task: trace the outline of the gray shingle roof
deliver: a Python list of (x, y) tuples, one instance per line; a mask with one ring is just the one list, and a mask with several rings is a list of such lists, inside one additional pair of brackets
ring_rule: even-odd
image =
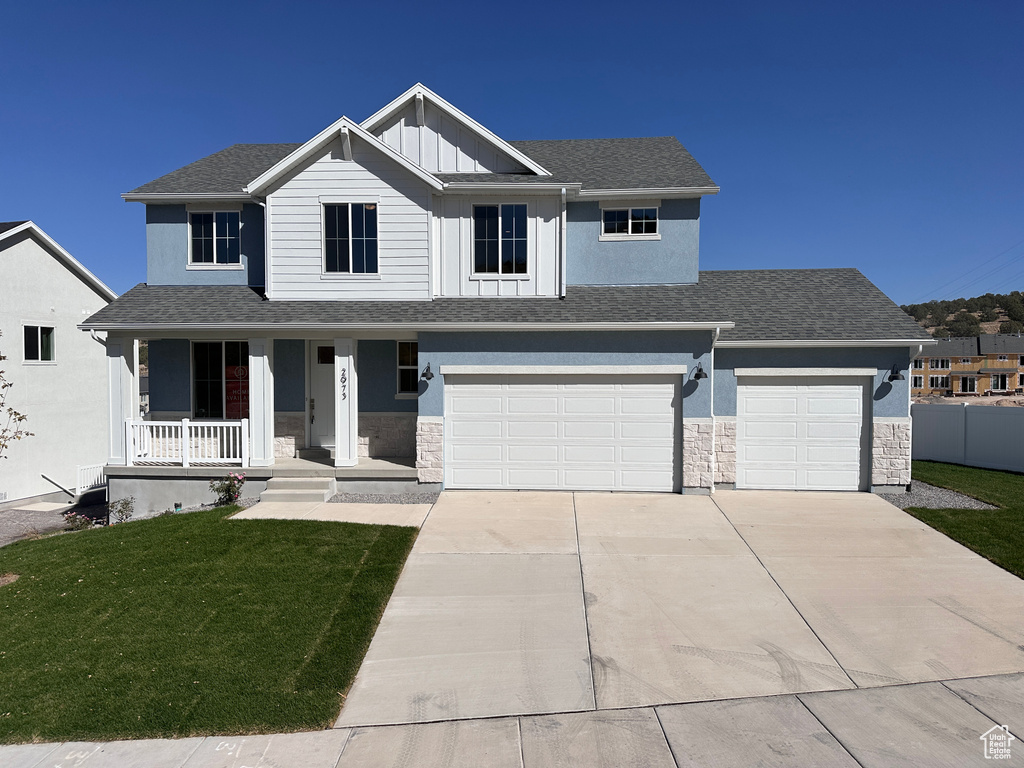
[[(674, 137), (538, 141), (509, 142), (554, 174), (548, 178), (531, 174), (448, 173), (435, 175), (445, 182), (534, 183), (582, 184), (583, 189), (711, 188), (715, 184), (700, 165)], [(236, 144), (132, 190), (130, 194), (242, 194), (245, 186), (301, 145), (297, 144)]]
[(927, 334), (856, 269), (816, 269), (806, 270), (702, 271), (698, 285), (620, 286), (569, 286), (566, 298), (443, 298), (422, 302), (264, 301), (257, 292), (242, 286), (148, 286), (141, 283), (82, 324), (90, 328), (135, 328), (222, 324), (228, 327), (239, 324), (286, 328), (290, 325), (358, 325), (372, 323), (415, 325), (423, 331), (438, 323), (506, 322), (523, 324), (556, 322), (579, 323), (608, 322), (736, 322), (735, 330), (722, 331), (722, 341), (929, 339)]
[(979, 337), (979, 345), (981, 354), (1000, 354), (1004, 353), (1017, 354), (1024, 354), (1024, 338), (1015, 334), (1011, 335), (1007, 334), (997, 334), (995, 335), (983, 335)]
[(11, 222), (0, 222), (0, 234), (10, 230), (27, 223), (26, 221), (15, 221)]
[(159, 194), (234, 195), (243, 194), (245, 186), (301, 145), (297, 144), (236, 144), (203, 158), (132, 190), (129, 194)]
[(979, 355), (977, 337), (955, 337), (951, 338), (939, 338), (936, 346), (930, 347), (923, 352), (923, 356), (930, 357), (975, 357)]

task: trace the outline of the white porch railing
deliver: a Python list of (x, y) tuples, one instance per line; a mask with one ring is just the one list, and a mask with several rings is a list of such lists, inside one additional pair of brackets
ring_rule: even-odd
[(125, 424), (127, 465), (143, 464), (148, 465), (174, 465), (186, 467), (196, 464), (236, 465), (245, 468), (249, 467), (249, 420), (231, 421), (209, 421), (193, 422), (187, 419), (179, 421), (137, 421), (127, 420)]
[(104, 463), (91, 465), (79, 465), (77, 468), (76, 494), (80, 495), (87, 491), (105, 486), (106, 481), (103, 469)]

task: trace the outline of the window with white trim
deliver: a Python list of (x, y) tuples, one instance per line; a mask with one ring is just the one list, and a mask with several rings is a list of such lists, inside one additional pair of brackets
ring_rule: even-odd
[(944, 370), (950, 368), (950, 360), (947, 358), (931, 358), (929, 361), (929, 368), (932, 370)]
[(230, 341), (198, 342), (192, 344), (192, 375), (193, 419), (222, 419), (237, 420), (249, 417), (249, 358), (248, 341)]
[(1008, 355), (1007, 355), (1002, 354), (997, 356), (997, 361), (1004, 362), (1004, 361), (1008, 362), (1009, 358)]
[(941, 389), (948, 390), (950, 387), (950, 376), (936, 376), (934, 375), (929, 377), (929, 389)]
[(1008, 388), (1008, 378), (1007, 374), (993, 374), (991, 377), (991, 389), (998, 391), (1006, 391)]
[(190, 264), (194, 266), (219, 266), (240, 265), (240, 211), (218, 211), (216, 212), (193, 212), (189, 214), (190, 226)]
[(330, 274), (378, 274), (378, 207), (376, 203), (357, 203), (323, 204), (324, 228), (324, 255), (323, 272)]
[(1024, 355), (1020, 355), (1022, 356), (1019, 356), (1019, 365), (1020, 367), (1024, 367)]
[(960, 364), (964, 364), (967, 365), (971, 364), (971, 358), (964, 357), (966, 358), (960, 358)]
[(35, 326), (25, 325), (24, 330), (24, 360), (28, 362), (51, 362), (55, 360), (54, 327)]
[(398, 394), (413, 394), (418, 393), (418, 342), (399, 341), (397, 345), (398, 385)]
[(918, 358), (913, 361), (913, 369), (918, 370), (924, 370), (924, 359)]
[(923, 388), (923, 381), (924, 377), (921, 375), (912, 376), (912, 389), (919, 389)]
[(499, 205), (473, 205), (474, 236), (474, 274), (520, 275), (527, 273), (528, 260), (527, 228), (528, 227), (527, 204), (503, 204)]
[(626, 237), (642, 235), (658, 235), (658, 208), (654, 207), (641, 208), (603, 209), (602, 233), (603, 237)]

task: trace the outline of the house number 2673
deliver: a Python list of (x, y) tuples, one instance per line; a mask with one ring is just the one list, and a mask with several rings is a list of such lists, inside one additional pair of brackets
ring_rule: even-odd
[(340, 399), (344, 401), (347, 399), (347, 369), (342, 367), (340, 375)]

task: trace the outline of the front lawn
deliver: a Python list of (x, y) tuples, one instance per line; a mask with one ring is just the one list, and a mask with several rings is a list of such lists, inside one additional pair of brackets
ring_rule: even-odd
[(1024, 475), (1006, 472), (933, 462), (914, 461), (912, 465), (913, 478), (929, 484), (958, 491), (1001, 508), (996, 510), (934, 509), (912, 508), (905, 510), (919, 519), (1019, 577), (1024, 579)]
[(416, 529), (328, 522), (224, 519), (236, 508), (230, 507), (135, 522), (0, 547), (0, 575), (17, 574), (19, 579), (0, 587), (0, 742), (88, 740), (290, 731), (331, 726), (362, 659), (416, 535)]

